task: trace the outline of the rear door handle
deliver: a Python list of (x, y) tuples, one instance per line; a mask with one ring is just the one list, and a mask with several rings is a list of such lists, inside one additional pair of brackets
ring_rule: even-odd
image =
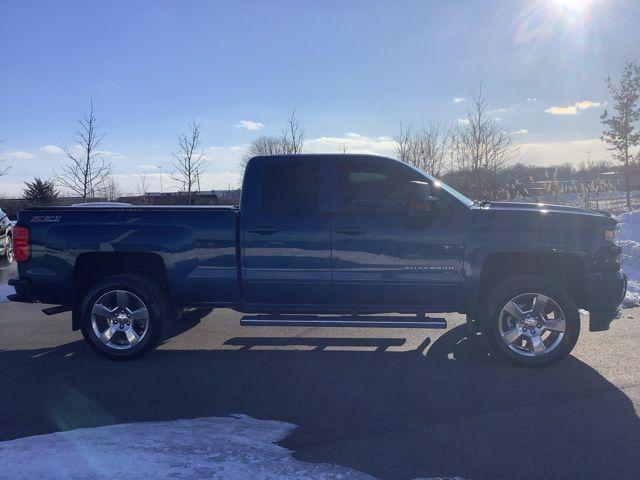
[(272, 227), (268, 226), (262, 226), (254, 229), (250, 229), (249, 232), (252, 233), (263, 235), (268, 235), (273, 234), (278, 232), (278, 230)]
[(367, 232), (364, 228), (355, 226), (350, 226), (345, 228), (336, 230), (337, 233), (340, 233), (348, 235), (359, 235)]

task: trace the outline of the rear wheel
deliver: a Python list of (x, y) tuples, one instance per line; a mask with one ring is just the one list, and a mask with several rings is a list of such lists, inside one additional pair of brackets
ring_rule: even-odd
[(155, 348), (162, 338), (171, 319), (171, 311), (161, 289), (153, 282), (144, 277), (135, 275), (117, 275), (100, 280), (86, 293), (81, 309), (81, 328), (84, 338), (95, 351), (110, 359), (130, 359), (138, 357)]
[(568, 292), (558, 284), (545, 278), (530, 276), (518, 276), (507, 279), (495, 287), (489, 295), (482, 309), (482, 331), (493, 351), (500, 357), (521, 365), (540, 366), (554, 362), (568, 355), (575, 345), (579, 336), (580, 322), (578, 308)]

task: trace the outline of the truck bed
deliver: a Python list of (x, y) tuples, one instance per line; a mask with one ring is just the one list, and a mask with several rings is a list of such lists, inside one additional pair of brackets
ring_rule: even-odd
[(20, 211), (17, 224), (29, 228), (31, 243), (31, 258), (19, 264), (20, 276), (29, 280), (41, 296), (36, 299), (46, 303), (69, 304), (72, 300), (74, 267), (79, 263), (90, 269), (93, 255), (109, 253), (114, 262), (126, 262), (127, 258), (148, 259), (150, 266), (160, 260), (166, 269), (166, 282), (173, 298), (181, 298), (189, 305), (210, 304), (235, 304), (239, 299), (237, 245), (237, 230), (238, 208), (231, 206), (77, 206), (33, 208)]

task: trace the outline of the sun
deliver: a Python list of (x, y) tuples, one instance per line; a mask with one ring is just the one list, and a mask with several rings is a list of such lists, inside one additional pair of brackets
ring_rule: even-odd
[(566, 20), (571, 22), (580, 20), (587, 14), (590, 6), (593, 2), (593, 0), (550, 0), (551, 4), (556, 10), (557, 15), (566, 19)]

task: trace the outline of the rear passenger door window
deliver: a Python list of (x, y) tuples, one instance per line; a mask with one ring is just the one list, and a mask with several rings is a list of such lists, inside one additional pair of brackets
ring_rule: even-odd
[(277, 214), (312, 214), (319, 212), (319, 194), (320, 178), (319, 167), (317, 163), (304, 162), (297, 164), (290, 162), (275, 162), (265, 166), (262, 183), (262, 190), (260, 203), (262, 212)]

